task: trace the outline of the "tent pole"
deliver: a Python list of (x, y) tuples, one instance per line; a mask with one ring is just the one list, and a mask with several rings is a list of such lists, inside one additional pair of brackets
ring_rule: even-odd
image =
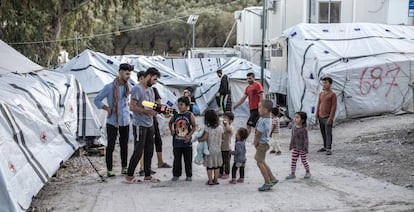
[(266, 24), (267, 20), (266, 19), (267, 15), (266, 6), (267, 1), (265, 0), (263, 1), (262, 18), (262, 35), (261, 52), (261, 72), (260, 81), (263, 87), (264, 85), (264, 76), (265, 58), (265, 50), (264, 52), (266, 33)]

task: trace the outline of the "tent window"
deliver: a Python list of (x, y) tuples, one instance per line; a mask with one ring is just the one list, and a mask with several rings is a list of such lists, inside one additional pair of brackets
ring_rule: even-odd
[(272, 47), (271, 50), (271, 56), (274, 57), (283, 57), (283, 50), (280, 46), (280, 44), (274, 44), (270, 47)]
[(319, 2), (319, 15), (318, 22), (321, 23), (340, 23), (341, 2), (336, 1), (333, 1), (329, 2)]

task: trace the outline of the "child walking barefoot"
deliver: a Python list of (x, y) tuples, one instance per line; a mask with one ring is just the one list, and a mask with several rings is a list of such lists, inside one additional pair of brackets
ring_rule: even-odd
[(221, 151), (221, 145), (223, 137), (223, 128), (219, 124), (219, 118), (217, 114), (214, 110), (209, 110), (205, 112), (204, 122), (205, 126), (204, 135), (199, 138), (199, 142), (208, 142), (208, 147), (210, 154), (206, 156), (205, 161), (205, 165), (207, 169), (207, 174), (208, 178), (207, 185), (215, 185), (219, 184), (218, 180), (219, 174), (219, 170), (223, 163)]
[(296, 170), (296, 164), (299, 157), (300, 157), (306, 171), (304, 178), (308, 180), (311, 176), (308, 161), (307, 163), (308, 143), (308, 133), (306, 128), (307, 114), (304, 112), (296, 112), (294, 118), (294, 126), (292, 129), (292, 133), (290, 145), (289, 150), (293, 150), (292, 152), (291, 167), (291, 174), (285, 178), (288, 180), (296, 178), (295, 172)]
[[(249, 134), (247, 129), (245, 128), (239, 128), (236, 134), (236, 138), (235, 147), (234, 151), (231, 151), (231, 154), (234, 155), (234, 162), (232, 168), (232, 181), (231, 179), (229, 183), (234, 184), (239, 183), (243, 183), (244, 181), (244, 171), (246, 160), (246, 152), (245, 141), (247, 138)], [(236, 177), (237, 169), (239, 169), (239, 176), (240, 177), (236, 182)]]

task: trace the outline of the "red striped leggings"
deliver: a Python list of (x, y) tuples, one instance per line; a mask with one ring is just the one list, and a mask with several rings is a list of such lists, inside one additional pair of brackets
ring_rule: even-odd
[(298, 160), (299, 156), (301, 157), (301, 160), (303, 164), (306, 171), (307, 172), (309, 172), (309, 165), (307, 161), (307, 154), (303, 151), (295, 149), (294, 149), (292, 153), (291, 166), (291, 172), (294, 173), (295, 173), (297, 160)]

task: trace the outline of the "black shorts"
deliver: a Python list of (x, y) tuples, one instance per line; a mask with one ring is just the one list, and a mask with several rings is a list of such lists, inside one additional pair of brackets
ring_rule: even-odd
[(250, 115), (248, 120), (247, 123), (248, 126), (255, 127), (257, 122), (259, 118), (259, 114), (258, 109), (252, 109), (254, 110), (250, 110)]

